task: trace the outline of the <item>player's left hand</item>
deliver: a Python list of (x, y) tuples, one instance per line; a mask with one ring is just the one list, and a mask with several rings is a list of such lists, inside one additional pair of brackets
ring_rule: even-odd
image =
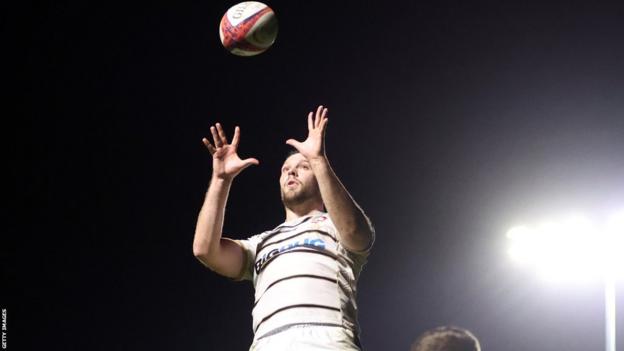
[(320, 105), (315, 112), (309, 112), (308, 117), (308, 131), (309, 131), (307, 139), (303, 142), (292, 139), (287, 139), (286, 144), (293, 146), (296, 150), (309, 160), (325, 157), (325, 134), (328, 121), (327, 115), (328, 109)]

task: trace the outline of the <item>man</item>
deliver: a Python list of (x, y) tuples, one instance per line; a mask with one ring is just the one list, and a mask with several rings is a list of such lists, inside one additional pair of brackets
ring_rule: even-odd
[(374, 231), (369, 220), (344, 187), (331, 168), (326, 156), (324, 139), (328, 121), (326, 108), (319, 106), (315, 112), (308, 113), (308, 136), (304, 143), (291, 139), (285, 142), (297, 151), (288, 157), (283, 164), (279, 180), (286, 221), (273, 229), (243, 240), (234, 240), (221, 237), (226, 202), (233, 179), (244, 169), (259, 162), (255, 158), (242, 159), (236, 154), (241, 131), (237, 126), (230, 144), (220, 124), (210, 128), (214, 145), (204, 137), (203, 141), (213, 158), (213, 175), (197, 223), (193, 247), (194, 254), (206, 267), (228, 278), (252, 280), (255, 288), (255, 301), (252, 314), (254, 337), (250, 350), (359, 350), (356, 296), (356, 282), (374, 241)]
[(480, 351), (481, 349), (478, 339), (468, 330), (461, 328), (449, 326), (442, 326), (427, 331), (418, 338), (411, 347), (410, 351)]

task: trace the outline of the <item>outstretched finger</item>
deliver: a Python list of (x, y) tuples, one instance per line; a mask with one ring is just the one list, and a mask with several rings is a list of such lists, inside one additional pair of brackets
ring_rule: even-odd
[(210, 129), (213, 139), (215, 147), (217, 147), (217, 148), (222, 146), (222, 144), (221, 140), (218, 135), (217, 132), (216, 128), (213, 126), (211, 126)]
[(308, 117), (308, 130), (310, 131), (314, 128), (313, 119), (313, 112), (309, 112)]
[(224, 145), (228, 144), (227, 138), (220, 123), (217, 123), (216, 125), (219, 137), (220, 137), (222, 142)]
[(324, 108), (322, 112), (321, 117), (322, 120), (325, 119), (328, 113), (328, 109), (326, 108)]
[(212, 146), (212, 145), (207, 138), (202, 138), (202, 141), (203, 143), (206, 147), (212, 156), (215, 152), (216, 152), (216, 150), (214, 146)]
[(322, 123), (321, 121), (320, 129), (322, 130), (323, 134), (324, 135), (326, 131), (326, 127), (328, 123), (329, 119), (327, 118), (323, 118)]
[(239, 143), (240, 133), (240, 129), (237, 125), (235, 128), (234, 135), (232, 141), (232, 146), (235, 148), (237, 148)]
[(319, 105), (316, 111), (314, 122), (314, 124), (315, 128), (319, 126), (321, 122), (321, 112), (323, 108), (323, 106), (321, 105)]

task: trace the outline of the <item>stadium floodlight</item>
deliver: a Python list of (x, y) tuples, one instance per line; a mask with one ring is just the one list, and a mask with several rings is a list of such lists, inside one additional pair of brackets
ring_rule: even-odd
[(616, 280), (624, 278), (624, 209), (613, 215), (605, 225), (598, 226), (585, 217), (579, 216), (569, 217), (556, 222), (546, 222), (536, 226), (518, 226), (512, 228), (506, 233), (510, 243), (509, 254), (514, 261), (522, 265), (532, 267), (543, 278), (551, 280), (588, 280), (600, 278), (605, 284), (606, 351), (615, 351), (616, 294), (615, 289)]

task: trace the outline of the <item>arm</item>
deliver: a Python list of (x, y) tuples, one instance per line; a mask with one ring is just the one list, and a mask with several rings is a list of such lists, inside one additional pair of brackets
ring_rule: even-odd
[(215, 127), (210, 128), (215, 145), (214, 147), (205, 137), (203, 142), (213, 156), (213, 175), (204, 202), (199, 214), (193, 244), (193, 252), (196, 258), (207, 267), (218, 273), (227, 277), (238, 278), (244, 266), (245, 254), (241, 247), (232, 240), (221, 237), (226, 204), (229, 192), (233, 179), (244, 169), (259, 162), (253, 158), (242, 160), (238, 157), (237, 150), (241, 130), (236, 126), (232, 143), (228, 144), (227, 139), (221, 125), (217, 123)]
[(351, 251), (360, 252), (369, 248), (374, 236), (374, 232), (371, 222), (354, 200), (340, 181), (332, 169), (326, 156), (324, 142), (326, 128), (328, 120), (327, 116), (327, 109), (319, 106), (314, 117), (311, 111), (308, 116), (308, 137), (303, 143), (290, 139), (286, 142), (295, 148), (308, 159), (317, 180), (324, 204), (339, 233), (339, 239), (342, 245)]

